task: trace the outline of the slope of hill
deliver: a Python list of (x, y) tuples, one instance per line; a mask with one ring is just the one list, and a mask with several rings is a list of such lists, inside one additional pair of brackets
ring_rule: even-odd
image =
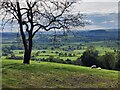
[(2, 60), (3, 66), (2, 65), (3, 75), (3, 81), (2, 79), (3, 84), (3, 88), (116, 88), (118, 84), (118, 73), (117, 71), (109, 70), (103, 70), (105, 69), (100, 70), (96, 69), (92, 69), (88, 67), (78, 66), (65, 64), (61, 64), (48, 62), (40, 62), (40, 63), (32, 61), (30, 65), (26, 65), (22, 64), (22, 61), (8, 60)]

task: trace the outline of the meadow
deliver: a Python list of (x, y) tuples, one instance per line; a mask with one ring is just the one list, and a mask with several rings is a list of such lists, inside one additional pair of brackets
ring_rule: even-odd
[(16, 61), (18, 60), (8, 60), (4, 59), (5, 60), (2, 60), (2, 66), (3, 80), (2, 78), (3, 85), (2, 83), (3, 88), (117, 88), (118, 86), (118, 71), (110, 70), (101, 69), (103, 70), (93, 69), (89, 68), (91, 67), (75, 66), (77, 65), (62, 64), (47, 62), (40, 62), (40, 63), (33, 61), (32, 60), (30, 65), (26, 65), (22, 64), (22, 60)]

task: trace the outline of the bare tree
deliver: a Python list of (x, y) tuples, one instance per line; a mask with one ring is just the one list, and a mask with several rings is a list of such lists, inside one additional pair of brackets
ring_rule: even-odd
[(83, 15), (78, 13), (76, 14), (70, 14), (70, 12), (73, 4), (74, 6), (75, 2), (69, 2), (69, 0), (62, 0), (62, 2), (60, 2), (57, 0), (24, 0), (24, 3), (19, 2), (22, 0), (8, 0), (6, 1), (1, 1), (0, 4), (0, 11), (3, 16), (4, 14), (3, 20), (2, 18), (3, 23), (4, 21), (3, 26), (7, 23), (10, 22), (12, 25), (14, 22), (18, 24), (20, 33), (22, 38), (23, 43), (25, 52), (24, 53), (24, 59), (23, 63), (25, 64), (29, 64), (30, 62), (30, 60), (32, 48), (33, 43), (32, 42), (33, 38), (38, 31), (42, 30), (48, 31), (54, 29), (58, 30), (58, 29), (62, 30), (64, 29), (68, 29), (71, 27), (81, 26), (85, 26), (85, 22), (83, 22), (82, 17), (83, 19)]

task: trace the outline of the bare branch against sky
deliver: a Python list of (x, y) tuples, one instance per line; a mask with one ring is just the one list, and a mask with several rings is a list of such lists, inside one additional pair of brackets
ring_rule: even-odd
[[(89, 14), (100, 14), (104, 16), (111, 13), (116, 13), (117, 16), (118, 10), (118, 1), (120, 0), (68, 0), (71, 1), (76, 1), (77, 3), (74, 7), (74, 8), (71, 13), (75, 13), (79, 11), (82, 13), (84, 13), (88, 15)], [(115, 19), (116, 17), (114, 19), (112, 18), (111, 20), (107, 21), (103, 21), (105, 25), (105, 22), (110, 22), (106, 24), (110, 25), (108, 26), (110, 27), (104, 26), (104, 28), (101, 24), (97, 25), (96, 24), (94, 21), (90, 20), (88, 20), (92, 22), (92, 25), (86, 27), (89, 27), (86, 29), (90, 28), (89, 29), (106, 28), (111, 28), (117, 26), (117, 19)], [(114, 26), (110, 26), (112, 25), (109, 23), (113, 23), (109, 21), (113, 21), (116, 23), (111, 24)], [(24, 6), (24, 1), (26, 0), (21, 0), (21, 1), (23, 4)], [(55, 1), (63, 1), (61, 0), (52, 0)], [(8, 24), (7, 28), (10, 28)], [(17, 0), (13, 0), (11, 1), (15, 1)], [(2, 0), (4, 1), (6, 0)], [(31, 0), (33, 1), (35, 0)], [(0, 18), (1, 20), (1, 16)], [(85, 29), (84, 27), (83, 29)], [(80, 28), (81, 30), (81, 27)]]

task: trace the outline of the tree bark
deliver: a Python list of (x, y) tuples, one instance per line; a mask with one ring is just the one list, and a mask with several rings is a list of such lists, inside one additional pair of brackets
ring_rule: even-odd
[[(32, 28), (31, 26), (31, 31), (29, 32), (28, 30), (29, 36), (28, 41), (27, 41), (24, 31), (23, 26), (24, 24), (22, 18), (22, 14), (21, 14), (19, 2), (17, 2), (17, 8), (18, 14), (17, 14), (19, 19), (18, 20), (19, 25), (20, 27), (20, 31), (22, 38), (23, 43), (25, 52), (24, 53), (24, 58), (23, 63), (26, 64), (30, 64), (31, 53), (32, 49), (32, 35), (33, 27), (31, 24)], [(31, 23), (32, 25), (32, 21), (31, 19)]]
[(31, 52), (31, 50), (25, 50), (24, 54), (24, 58), (23, 63), (26, 64), (30, 64)]
[(26, 64), (30, 64), (31, 55), (32, 49), (32, 38), (30, 32), (29, 35), (28, 46), (23, 47), (25, 48), (24, 57), (23, 63)]
[(28, 52), (30, 52), (28, 50), (24, 52), (24, 58), (23, 63), (26, 64), (30, 64), (30, 56)]

